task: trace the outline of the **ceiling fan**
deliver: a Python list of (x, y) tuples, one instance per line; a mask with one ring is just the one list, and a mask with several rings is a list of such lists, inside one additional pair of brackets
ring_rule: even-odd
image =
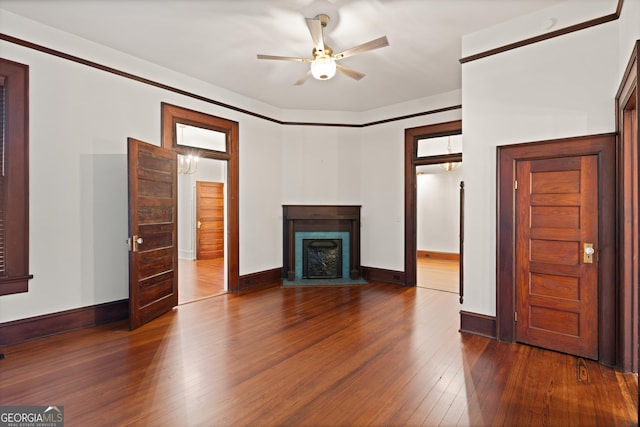
[(381, 37), (359, 45), (334, 55), (332, 49), (325, 44), (323, 31), (330, 19), (328, 15), (324, 14), (320, 14), (313, 18), (306, 18), (306, 22), (312, 38), (314, 46), (312, 52), (313, 58), (301, 58), (258, 54), (257, 59), (280, 60), (311, 63), (310, 68), (305, 75), (296, 82), (295, 85), (301, 85), (311, 76), (319, 80), (329, 80), (335, 75), (336, 71), (340, 72), (356, 80), (361, 79), (366, 75), (358, 71), (337, 64), (336, 61), (358, 54), (384, 47), (390, 45), (386, 36)]

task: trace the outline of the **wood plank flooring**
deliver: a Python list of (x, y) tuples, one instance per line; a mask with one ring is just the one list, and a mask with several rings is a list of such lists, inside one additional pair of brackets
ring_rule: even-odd
[(417, 286), (431, 289), (440, 290), (448, 292), (459, 293), (459, 260), (452, 260), (432, 258), (421, 256), (417, 256), (416, 271)]
[(224, 257), (207, 260), (196, 260), (178, 259), (178, 266), (179, 283), (178, 294), (179, 304), (189, 303), (200, 299), (218, 295), (225, 292), (224, 285)]
[(297, 288), (274, 287), (238, 294), (226, 294), (186, 304), (136, 330), (128, 332), (125, 323), (114, 323), (4, 348), (5, 359), (0, 361), (0, 405), (64, 405), (66, 426), (414, 426), (497, 426), (629, 426), (637, 424), (637, 375), (624, 374), (588, 360), (523, 345), (503, 343), (458, 332), (459, 320), (457, 294), (427, 289), (372, 283), (345, 287)]

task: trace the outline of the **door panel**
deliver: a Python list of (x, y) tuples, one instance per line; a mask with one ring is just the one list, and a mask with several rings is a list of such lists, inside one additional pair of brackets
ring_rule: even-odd
[(129, 307), (130, 311), (130, 328), (134, 329), (170, 310), (177, 304), (177, 252), (176, 248), (177, 224), (177, 192), (176, 154), (169, 150), (129, 138), (128, 142), (129, 180), (129, 217), (130, 251), (129, 255), (130, 283)]
[(196, 181), (196, 213), (197, 221), (196, 244), (196, 257), (198, 260), (219, 258), (224, 256), (224, 183)]
[(584, 243), (590, 243), (598, 250), (598, 169), (597, 156), (590, 155), (539, 160), (518, 161), (516, 167), (517, 186), (516, 203), (516, 301), (517, 314), (516, 333), (517, 341), (594, 359), (598, 359), (598, 272), (597, 251), (593, 256), (593, 263), (584, 263)]

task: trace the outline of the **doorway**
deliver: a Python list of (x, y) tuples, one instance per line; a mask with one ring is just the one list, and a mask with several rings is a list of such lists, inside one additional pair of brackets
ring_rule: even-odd
[[(425, 247), (418, 247), (418, 236), (421, 232), (418, 223), (418, 187), (419, 181), (425, 181), (424, 176), (433, 175), (434, 167), (443, 172), (450, 173), (458, 167), (452, 165), (462, 163), (461, 141), (451, 141), (460, 135), (462, 130), (462, 122), (458, 120), (439, 124), (406, 129), (405, 134), (405, 284), (411, 286), (419, 285), (418, 278), (418, 265), (428, 263), (436, 258), (451, 258), (456, 250), (449, 243), (439, 242), (442, 246), (431, 248)], [(459, 260), (454, 267), (453, 275), (458, 277), (457, 283), (458, 289), (454, 291), (459, 293), (462, 282), (462, 253), (458, 250)], [(436, 270), (421, 268), (421, 272), (433, 275)], [(447, 277), (451, 278), (452, 268), (445, 269)], [(449, 283), (453, 282), (454, 289), (456, 283), (455, 276)], [(420, 274), (420, 279), (425, 280), (424, 275)], [(456, 233), (461, 237), (461, 229)], [(421, 256), (419, 261), (419, 251)]]
[[(498, 181), (497, 316), (498, 338), (504, 341), (519, 341), (596, 359), (602, 363), (615, 365), (616, 345), (615, 215), (616, 211), (615, 135), (606, 134), (498, 147)], [(589, 329), (597, 331), (594, 353), (573, 350), (566, 342), (558, 346), (559, 337), (576, 340), (589, 332), (580, 329), (580, 324), (586, 321)], [(597, 306), (586, 316), (595, 318), (595, 323), (589, 323), (587, 318), (580, 319), (582, 303), (588, 304), (588, 300), (595, 300)], [(588, 224), (581, 224), (586, 214), (595, 228), (585, 235)], [(584, 280), (597, 282), (583, 288)], [(580, 271), (596, 276), (582, 278)], [(594, 258), (592, 264), (587, 259), (587, 253)], [(582, 193), (591, 184), (595, 189)], [(586, 250), (588, 244), (592, 244), (593, 252)], [(531, 341), (529, 332), (536, 336)]]
[(178, 175), (178, 280), (179, 292), (178, 303), (183, 304), (225, 293), (227, 288), (226, 271), (226, 214), (226, 170), (227, 162), (219, 160), (203, 158), (198, 160), (198, 166), (190, 173), (182, 173)]
[[(442, 162), (434, 164), (420, 165), (416, 166), (417, 181), (416, 190), (417, 212), (417, 261), (416, 286), (459, 294), (460, 286), (460, 217), (461, 213), (459, 195), (462, 178), (462, 162)], [(420, 139), (418, 143), (418, 155), (419, 159), (435, 157), (437, 161), (440, 154), (462, 153), (462, 134)]]
[[(219, 161), (225, 165), (224, 180), (226, 191), (225, 210), (226, 250), (224, 260), (224, 276), (226, 291), (240, 291), (239, 270), (239, 127), (237, 122), (162, 102), (162, 146), (184, 156), (197, 155), (199, 163), (210, 160)], [(203, 144), (198, 142), (185, 145), (179, 143), (179, 124), (188, 126), (199, 131), (212, 131), (221, 138), (217, 138), (213, 145)]]

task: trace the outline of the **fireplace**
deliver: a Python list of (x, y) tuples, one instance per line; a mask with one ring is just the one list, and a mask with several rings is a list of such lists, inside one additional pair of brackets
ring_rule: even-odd
[(313, 279), (329, 279), (342, 278), (342, 239), (303, 239), (302, 251), (303, 257), (302, 268), (302, 278)]
[(309, 279), (350, 279), (355, 280), (360, 278), (360, 206), (328, 205), (284, 205), (283, 210), (283, 277), (290, 281)]

